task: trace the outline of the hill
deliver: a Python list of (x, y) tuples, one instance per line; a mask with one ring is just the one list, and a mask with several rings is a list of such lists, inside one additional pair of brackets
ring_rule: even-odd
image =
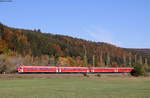
[[(9, 73), (10, 72), (15, 69), (15, 65), (19, 64), (30, 65), (45, 65), (58, 66), (56, 65), (63, 66), (105, 66), (109, 67), (114, 66), (131, 66), (135, 65), (138, 61), (140, 63), (149, 65), (150, 63), (150, 50), (148, 49), (128, 49), (117, 47), (117, 46), (102, 42), (94, 42), (62, 35), (56, 35), (49, 33), (43, 33), (39, 30), (30, 30), (18, 29), (9, 27), (2, 24), (0, 24), (0, 58), (1, 68), (0, 66), (1, 72), (2, 72), (7, 69)], [(13, 68), (11, 69), (8, 68)]]
[(128, 49), (133, 52), (134, 52), (134, 54), (142, 55), (142, 56), (146, 58), (150, 58), (150, 49), (137, 49), (131, 48), (133, 49)]

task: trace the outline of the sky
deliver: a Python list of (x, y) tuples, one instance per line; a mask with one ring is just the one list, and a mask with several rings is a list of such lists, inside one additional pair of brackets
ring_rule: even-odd
[(42, 32), (49, 33), (65, 35), (71, 36), (77, 38), (81, 38), (87, 40), (98, 42), (105, 42), (113, 44), (120, 47), (129, 48), (150, 48), (150, 0), (12, 0), (12, 2), (0, 2), (0, 22), (8, 26), (17, 28), (32, 29), (41, 29)]

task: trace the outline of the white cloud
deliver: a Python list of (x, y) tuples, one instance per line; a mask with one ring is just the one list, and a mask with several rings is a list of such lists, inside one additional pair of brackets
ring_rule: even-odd
[(118, 46), (122, 46), (122, 43), (119, 41), (117, 39), (114, 33), (110, 32), (105, 30), (100, 27), (91, 27), (93, 28), (84, 29), (83, 32), (87, 34), (85, 35), (88, 35), (90, 39), (91, 40), (99, 42), (105, 42), (113, 44)]

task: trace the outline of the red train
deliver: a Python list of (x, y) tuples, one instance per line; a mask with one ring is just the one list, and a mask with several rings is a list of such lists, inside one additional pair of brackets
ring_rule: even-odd
[(20, 73), (129, 73), (135, 69), (131, 67), (58, 67), (42, 66), (29, 66), (19, 65), (17, 71)]

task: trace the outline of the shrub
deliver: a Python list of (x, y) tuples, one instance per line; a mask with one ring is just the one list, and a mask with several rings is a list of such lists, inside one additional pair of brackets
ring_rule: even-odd
[(136, 64), (135, 65), (134, 70), (130, 73), (134, 76), (141, 76), (145, 74), (145, 70), (144, 65), (138, 63)]

